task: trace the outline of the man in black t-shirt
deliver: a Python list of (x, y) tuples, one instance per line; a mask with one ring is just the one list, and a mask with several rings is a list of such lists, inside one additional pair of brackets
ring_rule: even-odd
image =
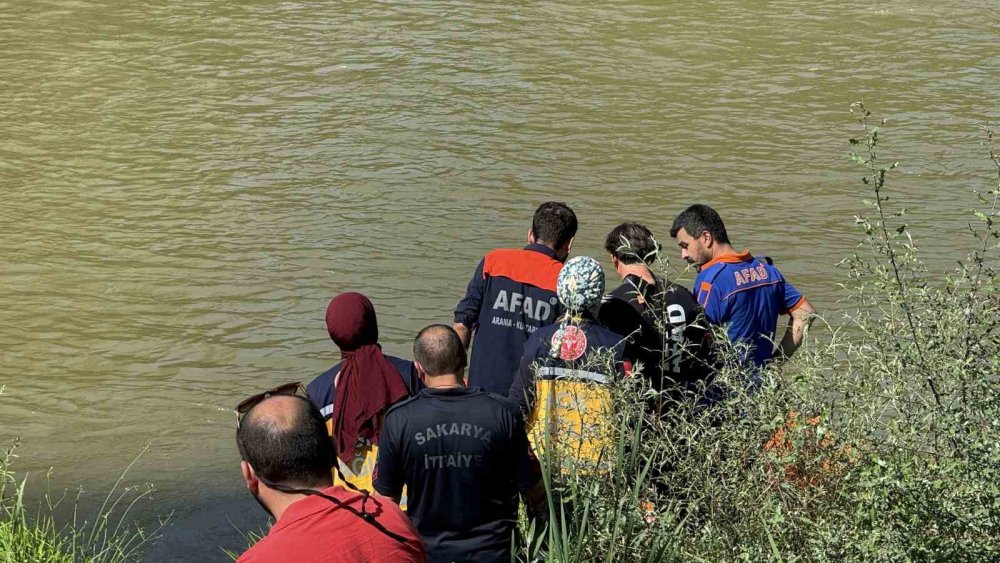
[(539, 463), (531, 454), (520, 412), (514, 404), (482, 389), (464, 387), (463, 378), (466, 361), (465, 349), (457, 333), (446, 325), (432, 325), (419, 332), (414, 344), (415, 365), (426, 386), (419, 394), (390, 408), (386, 415), (380, 436), (374, 488), (381, 494), (398, 501), (405, 484), (408, 492), (408, 514), (424, 540), (430, 561), (459, 561), (506, 562), (511, 560), (512, 538), (516, 524), (519, 491), (523, 493), (536, 513), (540, 513), (544, 501)]
[[(616, 227), (606, 236), (605, 249), (610, 254), (612, 262), (623, 283), (604, 298), (598, 313), (598, 320), (613, 331), (629, 338), (628, 354), (642, 363), (644, 376), (648, 378), (656, 390), (696, 390), (699, 382), (709, 377), (712, 371), (712, 366), (704, 321), (699, 322), (701, 311), (690, 292), (682, 286), (656, 278), (648, 266), (656, 260), (659, 248), (650, 231), (640, 224), (627, 222)], [(653, 408), (662, 410), (664, 401), (657, 401)]]

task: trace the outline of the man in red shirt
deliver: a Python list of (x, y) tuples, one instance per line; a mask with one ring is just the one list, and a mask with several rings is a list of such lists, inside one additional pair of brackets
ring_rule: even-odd
[(426, 561), (425, 547), (412, 524), (393, 501), (333, 485), (330, 468), (336, 463), (334, 449), (319, 411), (306, 399), (297, 395), (299, 384), (290, 384), (248, 399), (237, 406), (238, 422), (237, 439), (243, 477), (252, 495), (275, 520), (269, 533), (240, 557), (238, 563), (301, 562), (332, 563), (355, 563), (385, 561), (416, 563)]

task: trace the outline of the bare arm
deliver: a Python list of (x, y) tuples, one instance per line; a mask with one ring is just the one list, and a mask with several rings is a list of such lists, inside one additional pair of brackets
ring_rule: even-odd
[(811, 325), (816, 315), (816, 311), (810, 303), (803, 298), (800, 306), (790, 313), (790, 320), (776, 354), (777, 359), (780, 361), (786, 360), (791, 357), (803, 342), (806, 329)]
[(470, 344), (471, 338), (471, 329), (467, 326), (465, 324), (456, 322), (452, 325), (454, 329), (460, 338), (465, 348), (468, 349)]

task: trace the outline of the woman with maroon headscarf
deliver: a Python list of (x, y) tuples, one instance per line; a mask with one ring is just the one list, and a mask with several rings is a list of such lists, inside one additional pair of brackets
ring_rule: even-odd
[[(390, 406), (416, 392), (422, 386), (411, 361), (384, 355), (378, 342), (378, 327), (374, 308), (370, 300), (362, 294), (351, 292), (341, 294), (332, 299), (326, 310), (326, 322), (328, 333), (341, 352), (342, 360), (310, 383), (307, 388), (309, 398), (323, 414), (329, 432), (334, 440), (341, 472), (346, 480), (357, 488), (372, 491), (372, 472), (375, 465), (378, 438), (383, 416)], [(343, 483), (335, 471), (334, 478), (335, 484)]]

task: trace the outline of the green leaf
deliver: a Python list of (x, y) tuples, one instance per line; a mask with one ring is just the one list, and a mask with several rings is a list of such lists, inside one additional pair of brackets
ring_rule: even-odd
[(769, 543), (770, 545), (771, 552), (775, 560), (780, 563), (783, 563), (783, 559), (780, 554), (780, 551), (774, 539), (771, 534), (766, 522), (761, 517), (761, 522)]

